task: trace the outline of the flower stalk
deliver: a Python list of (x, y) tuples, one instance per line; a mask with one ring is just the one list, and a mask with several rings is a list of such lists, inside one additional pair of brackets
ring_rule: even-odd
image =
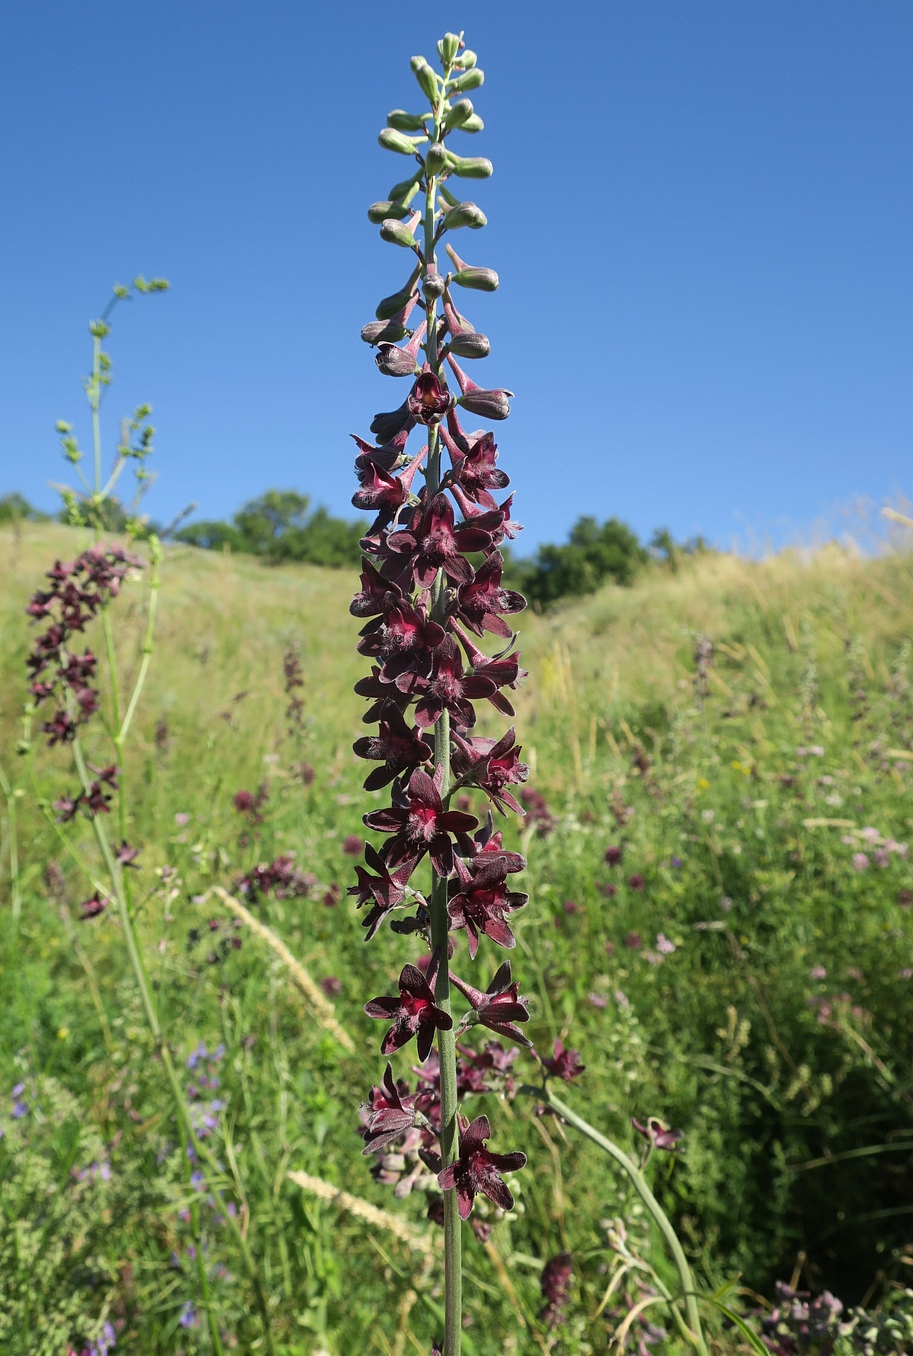
[[(483, 358), (491, 346), (457, 313), (451, 287), (493, 291), (499, 282), (493, 270), (468, 267), (450, 250), (457, 271), (442, 274), (436, 250), (451, 230), (484, 226), (482, 210), (455, 197), (448, 183), (491, 174), (490, 161), (456, 155), (446, 142), (452, 132), (479, 132), (483, 123), (464, 94), (485, 79), (459, 35), (447, 33), (438, 44), (440, 74), (421, 56), (410, 64), (430, 108), (419, 115), (397, 108), (378, 138), (384, 149), (412, 158), (416, 168), (367, 212), (385, 242), (409, 250), (416, 261), (404, 287), (381, 300), (361, 339), (378, 349), (377, 366), (384, 375), (409, 377), (412, 389), (399, 408), (374, 416), (375, 446), (357, 436), (355, 506), (378, 513), (361, 544), (365, 556), (361, 591), (352, 602), (352, 613), (366, 619), (358, 649), (375, 663), (355, 691), (372, 700), (363, 720), (380, 725), (379, 736), (355, 741), (356, 755), (385, 762), (366, 779), (366, 790), (390, 785), (390, 806), (365, 815), (367, 828), (389, 835), (381, 849), (366, 843), (365, 863), (349, 893), (371, 908), (363, 921), (370, 939), (385, 920), (398, 933), (420, 937), (430, 953), (422, 963), (427, 979), (411, 964), (400, 973), (399, 995), (374, 998), (365, 1007), (371, 1017), (393, 1018), (381, 1049), (393, 1053), (415, 1036), (421, 1065), (417, 1093), (391, 1080), (373, 1090), (362, 1111), (368, 1154), (390, 1148), (385, 1126), (414, 1106), (415, 1125), (406, 1124), (400, 1143), (434, 1175), (441, 1195), (432, 1195), (430, 1213), (443, 1227), (445, 1302), (444, 1356), (459, 1356), (462, 1330), (461, 1227), (479, 1190), (504, 1209), (513, 1200), (499, 1173), (523, 1166), (524, 1154), (493, 1154), (483, 1146), (491, 1130), (484, 1116), (469, 1124), (458, 1108), (467, 1088), (484, 1088), (481, 1061), (504, 1078), (513, 1056), (493, 1041), (481, 1053), (463, 1045), (463, 1033), (477, 1023), (473, 1009), (455, 1025), (451, 968), (459, 931), (465, 928), (470, 960), (475, 961), (480, 934), (505, 947), (515, 944), (504, 914), (526, 902), (526, 896), (506, 893), (506, 875), (525, 866), (518, 854), (504, 851), (489, 807), (486, 824), (468, 810), (474, 794), (500, 814), (517, 807), (503, 786), (524, 780), (528, 770), (514, 757), (495, 759), (495, 741), (471, 739), (479, 699), (512, 716), (506, 692), (523, 676), (515, 656), (490, 659), (469, 640), (465, 629), (515, 640), (502, 615), (526, 606), (519, 596), (500, 589), (500, 542), (515, 530), (508, 502), (498, 505), (489, 489), (506, 485), (491, 433), (464, 431), (456, 413), (472, 383), (449, 386), (449, 354)], [(474, 410), (506, 417), (508, 392), (486, 390)], [(427, 446), (411, 459), (404, 449), (413, 429), (427, 437)], [(430, 886), (418, 890), (413, 875), (427, 856)], [(526, 1044), (516, 1027), (501, 1024), (491, 1029)], [(408, 329), (411, 312), (420, 305), (425, 317), (417, 330)], [(480, 995), (483, 987), (456, 979), (459, 992)], [(515, 993), (513, 1012), (526, 1019), (525, 1001)], [(413, 480), (419, 467), (426, 483), (416, 493)], [(394, 916), (407, 907), (416, 911), (405, 919)], [(445, 444), (452, 464), (441, 466)]]

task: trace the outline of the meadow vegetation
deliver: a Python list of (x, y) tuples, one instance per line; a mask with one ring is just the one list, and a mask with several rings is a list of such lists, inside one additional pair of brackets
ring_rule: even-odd
[[(385, 930), (366, 948), (348, 889), (363, 842), (363, 766), (351, 751), (363, 705), (350, 691), (360, 672), (349, 573), (297, 563), (270, 570), (253, 556), (174, 543), (165, 548), (152, 664), (125, 757), (138, 931), (168, 1040), (219, 1171), (224, 1199), (186, 1173), (174, 1120), (112, 909), (81, 920), (97, 850), (87, 820), (61, 827), (52, 805), (72, 788), (68, 756), (37, 741), (30, 761), (18, 755), (30, 628), (24, 606), (55, 558), (72, 559), (89, 543), (84, 530), (21, 519), (0, 530), (0, 631), (3, 828), (0, 867), (0, 1180), (0, 1350), (50, 1356), (71, 1348), (169, 1354), (210, 1349), (199, 1301), (191, 1207), (200, 1218), (208, 1281), (227, 1349), (262, 1350), (251, 1291), (223, 1212), (233, 1210), (258, 1264), (280, 1352), (425, 1352), (441, 1327), (440, 1290), (420, 1173), (360, 1157), (356, 1109), (376, 1075), (376, 1028), (362, 1010), (364, 992), (383, 993), (401, 952)], [(518, 937), (537, 1046), (573, 1045), (587, 1068), (563, 1100), (636, 1154), (631, 1118), (657, 1117), (685, 1133), (674, 1152), (656, 1152), (647, 1172), (683, 1240), (705, 1294), (714, 1351), (758, 1350), (721, 1312), (768, 1311), (778, 1279), (883, 1314), (839, 1337), (835, 1310), (819, 1303), (808, 1341), (767, 1330), (771, 1351), (900, 1352), (910, 1349), (913, 997), (911, 830), (913, 761), (913, 557), (898, 551), (870, 559), (835, 546), (752, 561), (718, 553), (643, 565), (633, 583), (522, 617), (522, 659), (535, 678), (519, 691), (517, 725), (531, 771), (524, 824), (507, 838), (528, 857), (530, 901)], [(467, 1352), (607, 1352), (627, 1321), (627, 1350), (683, 1351), (654, 1306), (642, 1258), (670, 1285), (674, 1273), (627, 1180), (596, 1147), (518, 1090), (538, 1074), (523, 1052), (496, 1090), (468, 1100), (499, 1132), (520, 1121), (531, 1167), (511, 1179), (516, 1209), (466, 1235)], [(114, 603), (116, 644), (128, 674), (139, 665), (149, 596), (129, 578)], [(318, 985), (322, 1007), (274, 949), (239, 917), (234, 898), (272, 930)]]

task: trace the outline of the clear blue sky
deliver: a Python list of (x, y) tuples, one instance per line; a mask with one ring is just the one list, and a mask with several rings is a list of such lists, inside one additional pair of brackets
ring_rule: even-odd
[(465, 308), (492, 340), (493, 358), (475, 366), (517, 393), (512, 418), (498, 430), (503, 463), (514, 476), (525, 547), (562, 538), (578, 514), (620, 515), (643, 534), (664, 523), (679, 537), (700, 531), (725, 546), (735, 533), (811, 523), (825, 509), (855, 496), (913, 495), (911, 368), (913, 353), (913, 7), (908, 0), (591, 0), (439, 3), (421, 8), (403, 4), (134, 0), (127, 4), (47, 0), (6, 9), (0, 58), (2, 137), (0, 491), (18, 489), (46, 508), (56, 503), (47, 481), (62, 478), (53, 421), (66, 416), (87, 434), (79, 381), (87, 360), (86, 322), (102, 309), (111, 284), (141, 272), (169, 277), (173, 292), (120, 308), (110, 345), (117, 375), (107, 406), (109, 447), (120, 415), (144, 398), (155, 408), (158, 480), (147, 506), (162, 521), (193, 498), (204, 516), (223, 516), (268, 486), (302, 488), (337, 512), (350, 512), (352, 432), (365, 434), (374, 412), (399, 404), (406, 386), (379, 375), (357, 333), (378, 300), (405, 281), (404, 253), (381, 242), (364, 209), (387, 192), (406, 162), (375, 143), (388, 108), (422, 106), (407, 62), (449, 28), (463, 28), (487, 75), (474, 100), (487, 129), (466, 144), (495, 162), (495, 176), (475, 193), (492, 225), (459, 235), (469, 261), (498, 268), (503, 286)]

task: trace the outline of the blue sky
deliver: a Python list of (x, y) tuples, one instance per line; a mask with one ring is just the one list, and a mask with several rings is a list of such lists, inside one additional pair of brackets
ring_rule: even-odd
[(492, 223), (486, 231), (459, 234), (467, 259), (499, 269), (501, 291), (465, 302), (470, 317), (493, 341), (485, 379), (516, 391), (513, 417), (498, 429), (503, 464), (513, 477), (526, 548), (562, 538), (580, 513), (624, 517), (643, 535), (664, 523), (680, 538), (699, 531), (725, 546), (737, 535), (782, 539), (857, 496), (912, 495), (913, 221), (913, 9), (908, 0), (623, 0), (462, 4), (404, 5), (134, 0), (128, 5), (49, 1), (6, 11), (0, 62), (2, 211), (0, 491), (18, 489), (46, 508), (56, 502), (47, 482), (64, 478), (52, 425), (64, 416), (88, 439), (79, 380), (87, 362), (86, 322), (101, 311), (112, 283), (141, 272), (169, 277), (173, 291), (119, 309), (110, 345), (116, 372), (107, 407), (109, 448), (120, 416), (143, 398), (154, 404), (159, 478), (147, 506), (162, 521), (194, 499), (202, 516), (223, 516), (268, 486), (301, 488), (338, 513), (351, 512), (351, 431), (365, 434), (374, 412), (399, 404), (405, 387), (379, 375), (357, 333), (379, 299), (405, 281), (404, 253), (381, 242), (364, 209), (387, 192), (406, 162), (375, 143), (388, 108), (422, 106), (407, 62), (449, 28), (463, 29), (487, 76), (473, 100), (487, 127), (465, 147), (494, 160), (496, 174), (474, 194)]

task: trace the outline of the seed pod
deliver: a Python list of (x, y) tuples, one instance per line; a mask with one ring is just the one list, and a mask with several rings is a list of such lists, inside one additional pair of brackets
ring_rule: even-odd
[(383, 128), (378, 137), (378, 142), (384, 148), (401, 154), (408, 155), (414, 154), (416, 147), (414, 142), (400, 132), (391, 128)]
[(469, 331), (460, 331), (450, 338), (450, 351), (459, 357), (466, 359), (476, 359), (488, 357), (490, 353), (490, 343), (487, 337), (480, 333)]
[(445, 65), (452, 65), (459, 51), (461, 40), (460, 36), (450, 32), (447, 32), (442, 39), (438, 41), (437, 46), (438, 52), (442, 62)]
[(483, 157), (460, 157), (448, 151), (447, 157), (450, 168), (455, 175), (462, 178), (474, 178), (478, 179), (490, 177), (493, 171), (493, 166), (491, 161)]
[(482, 267), (463, 267), (452, 275), (452, 281), (465, 288), (490, 292), (496, 291), (499, 286), (499, 277), (496, 271)]
[(465, 70), (463, 74), (455, 81), (452, 87), (454, 92), (458, 92), (463, 93), (479, 87), (484, 83), (484, 74), (482, 70), (474, 66), (473, 68)]
[(378, 320), (387, 320), (394, 316), (415, 297), (415, 285), (421, 270), (420, 265), (415, 266), (407, 283), (400, 291), (385, 298), (378, 305), (375, 313)]
[(476, 204), (471, 202), (464, 202), (457, 204), (444, 214), (442, 221), (443, 229), (455, 229), (466, 226), (476, 230), (487, 225), (487, 217)]
[(452, 105), (445, 118), (445, 127), (448, 132), (463, 126), (468, 119), (474, 115), (473, 105), (469, 99), (462, 99)]
[(382, 222), (380, 232), (381, 238), (388, 242), (393, 243), (405, 248), (413, 248), (416, 244), (413, 234), (413, 230), (404, 223), (392, 218), (388, 218)]
[(438, 96), (438, 84), (436, 74), (423, 56), (413, 56), (410, 61), (411, 68), (422, 90), (432, 103), (436, 103)]
[(404, 132), (425, 131), (425, 119), (430, 115), (426, 114), (422, 115), (412, 114), (400, 109), (396, 109), (387, 114), (387, 127)]
[(425, 169), (427, 175), (434, 176), (439, 175), (448, 163), (449, 157), (443, 144), (435, 141), (427, 150), (425, 154)]
[(455, 69), (468, 70), (474, 67), (477, 62), (477, 54), (470, 49), (465, 49), (457, 55), (452, 63)]

